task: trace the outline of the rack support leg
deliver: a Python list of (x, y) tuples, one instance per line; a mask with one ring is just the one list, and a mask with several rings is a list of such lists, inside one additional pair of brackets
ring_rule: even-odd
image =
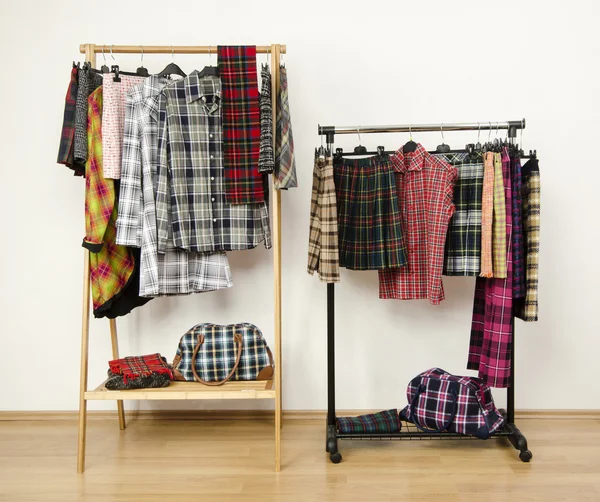
[(80, 474), (84, 472), (85, 468), (86, 435), (87, 415), (87, 402), (85, 398), (85, 393), (87, 390), (88, 372), (89, 338), (89, 315), (90, 291), (89, 250), (84, 250), (84, 273), (83, 296), (82, 321), (82, 333), (80, 363), (80, 388), (79, 405), (78, 438), (77, 472)]

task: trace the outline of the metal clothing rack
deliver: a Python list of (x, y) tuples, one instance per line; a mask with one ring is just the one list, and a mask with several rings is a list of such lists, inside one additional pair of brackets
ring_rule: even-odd
[[(471, 439), (471, 437), (449, 432), (421, 432), (411, 424), (407, 424), (400, 433), (341, 433), (337, 431), (335, 399), (335, 284), (327, 283), (327, 355), (328, 377), (328, 406), (326, 436), (326, 450), (330, 455), (330, 460), (334, 463), (338, 463), (343, 459), (338, 449), (338, 440), (418, 440)], [(327, 147), (332, 153), (335, 134), (354, 134), (414, 132), (465, 131), (492, 130), (507, 130), (511, 143), (516, 137), (516, 132), (525, 128), (526, 123), (524, 119), (516, 121), (469, 123), (452, 123), (417, 125), (379, 126), (319, 126), (318, 131), (319, 135), (326, 136)], [(529, 462), (533, 455), (528, 449), (526, 439), (515, 424), (514, 411), (515, 380), (514, 341), (514, 312), (512, 316), (513, 338), (511, 357), (511, 372), (507, 394), (507, 410), (499, 410), (505, 419), (505, 426), (494, 434), (493, 438), (506, 438), (520, 452), (519, 457), (523, 462)]]
[[(88, 249), (84, 249), (84, 270), (79, 413), (77, 472), (83, 473), (85, 466), (86, 432), (87, 420), (87, 402), (91, 400), (116, 400), (120, 429), (124, 430), (126, 426), (123, 405), (123, 400), (171, 400), (270, 399), (275, 401), (275, 471), (280, 472), (282, 411), (281, 359), (281, 329), (282, 325), (281, 310), (281, 193), (273, 185), (271, 206), (273, 214), (274, 312), (274, 336), (275, 371), (274, 380), (239, 382), (229, 382), (220, 386), (207, 386), (194, 382), (173, 382), (167, 387), (163, 388), (115, 391), (106, 390), (103, 382), (93, 390), (88, 390), (89, 330), (90, 306), (90, 257)], [(92, 67), (96, 67), (96, 54), (105, 52), (139, 54), (215, 54), (217, 46), (145, 46), (82, 44), (79, 48), (80, 52), (85, 54), (86, 61), (91, 63)], [(272, 78), (273, 139), (275, 145), (275, 130), (277, 114), (277, 98), (279, 87), (280, 55), (286, 53), (286, 45), (274, 44), (256, 47), (257, 54), (271, 54)], [(109, 325), (113, 359), (119, 358), (116, 319), (109, 319)]]

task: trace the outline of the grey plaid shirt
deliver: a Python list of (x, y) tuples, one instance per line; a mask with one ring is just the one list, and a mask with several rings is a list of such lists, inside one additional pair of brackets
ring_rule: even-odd
[(209, 254), (191, 253), (175, 248), (170, 238), (163, 254), (158, 254), (155, 201), (156, 185), (157, 124), (154, 118), (157, 108), (159, 94), (169, 80), (151, 76), (141, 84), (134, 87), (127, 93), (124, 132), (123, 159), (117, 225), (117, 243), (141, 248), (140, 297), (186, 294), (232, 287), (231, 272), (227, 256), (222, 252)]
[(160, 95), (157, 113), (158, 127), (158, 139), (156, 216), (158, 229), (158, 251), (164, 253), (172, 231), (174, 244), (179, 248), (194, 252), (226, 251), (255, 248), (263, 240), (267, 249), (271, 247), (268, 209), (265, 202), (248, 204), (230, 205), (225, 202), (221, 108), (220, 104), (221, 86), (220, 78), (215, 76), (200, 77), (195, 70), (187, 77), (164, 88)]

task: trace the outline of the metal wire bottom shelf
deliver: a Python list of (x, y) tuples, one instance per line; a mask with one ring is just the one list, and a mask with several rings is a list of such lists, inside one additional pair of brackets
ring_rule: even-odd
[[(396, 433), (344, 433), (336, 432), (336, 438), (343, 440), (380, 440), (384, 441), (393, 440), (478, 440), (478, 438), (451, 432), (424, 432), (418, 429), (414, 424), (406, 422), (402, 422), (402, 427), (400, 432)], [(500, 438), (508, 438), (513, 432), (508, 430), (506, 426), (493, 434), (489, 439)]]

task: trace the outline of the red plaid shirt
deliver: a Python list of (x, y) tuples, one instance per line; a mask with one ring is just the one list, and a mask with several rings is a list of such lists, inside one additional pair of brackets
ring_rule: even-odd
[(449, 221), (454, 212), (453, 195), (454, 186), (458, 173), (457, 168), (431, 155), (419, 144), (413, 153), (404, 153), (401, 148), (391, 158), (396, 174), (397, 191), (408, 253), (408, 267), (379, 270), (379, 296), (383, 299), (428, 299), (434, 305), (438, 304), (445, 298), (441, 276), (443, 266), (445, 241)]

